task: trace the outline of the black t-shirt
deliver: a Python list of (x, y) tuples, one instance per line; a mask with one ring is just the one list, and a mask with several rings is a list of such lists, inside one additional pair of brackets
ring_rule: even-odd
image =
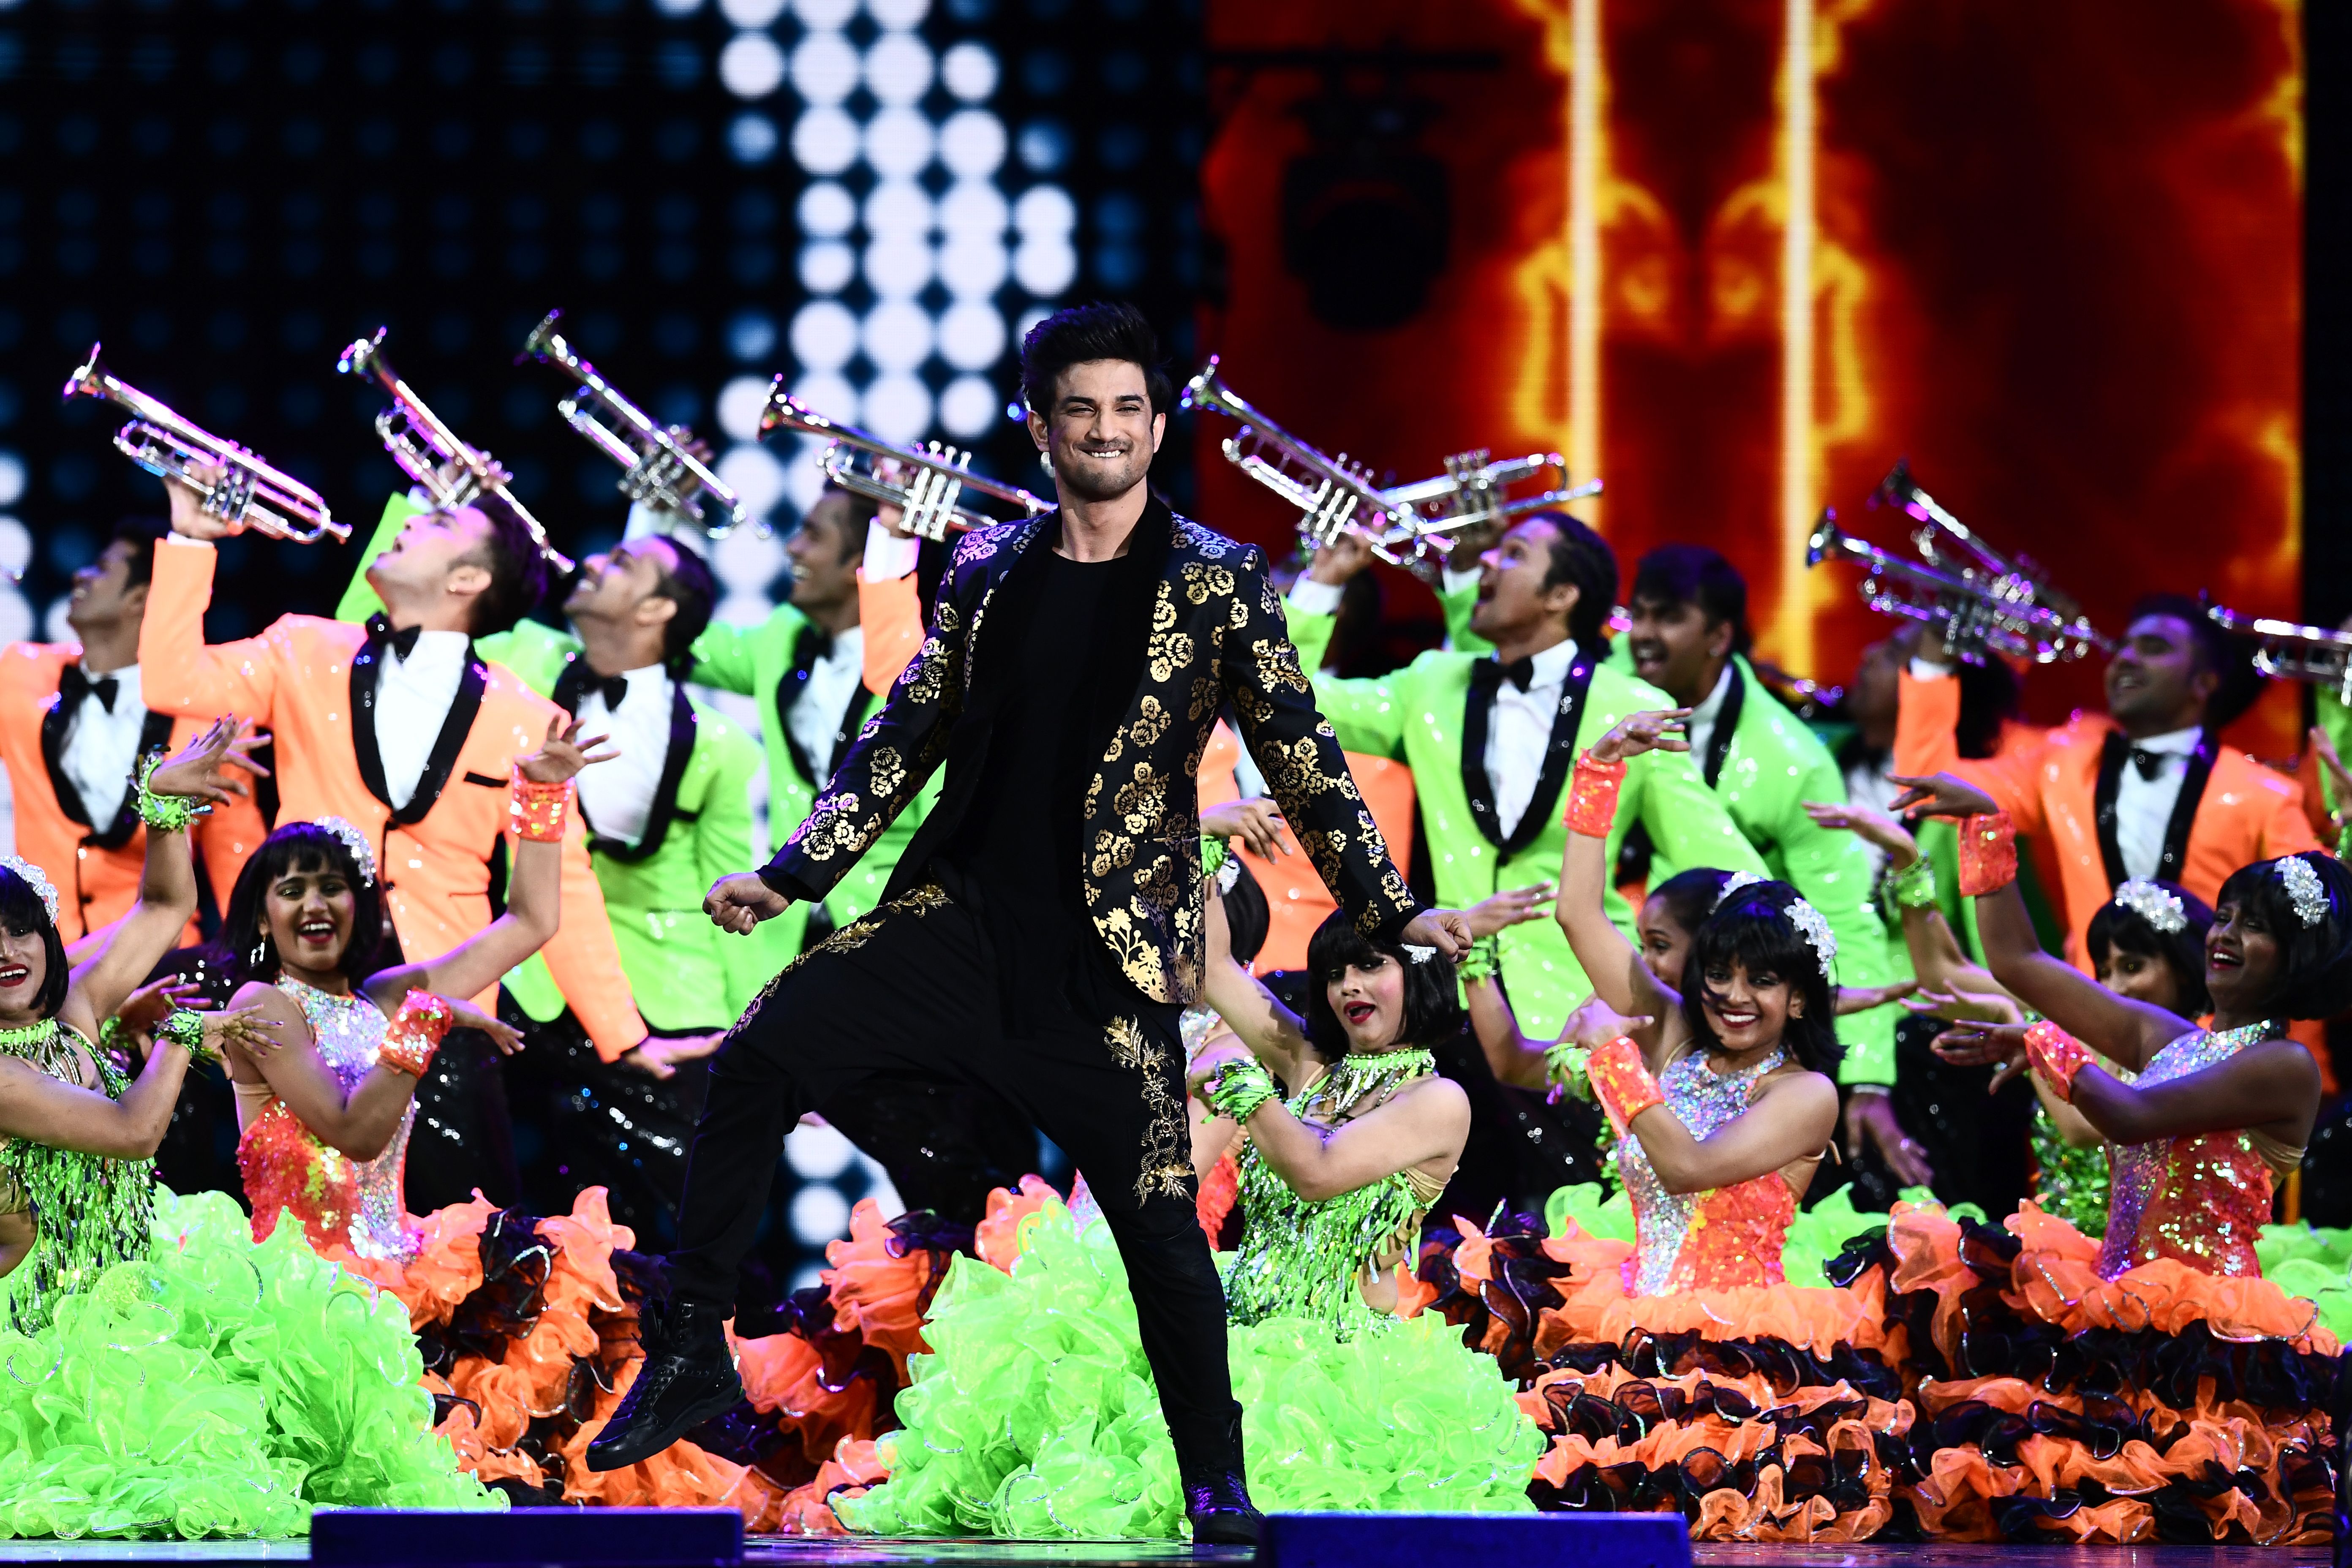
[(976, 887), (990, 910), (1025, 921), (1055, 915), (1069, 922), (1084, 918), (1079, 863), (1084, 788), (1089, 774), (1086, 756), (1103, 738), (1090, 734), (1091, 686), (1102, 606), (1122, 562), (1081, 563), (1053, 553), (1045, 561), (1035, 607), (1013, 648), (982, 648), (980, 658), (1013, 657), (1013, 668), (994, 670), (990, 679), (1004, 682), (1005, 696), (992, 716), (982, 770), (958, 826), (940, 854), (967, 885)]

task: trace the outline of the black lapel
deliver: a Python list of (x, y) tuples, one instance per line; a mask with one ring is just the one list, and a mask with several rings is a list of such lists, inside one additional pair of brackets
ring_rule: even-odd
[(2212, 768), (2216, 740), (2210, 730), (2202, 730), (2192, 752), (2166, 832), (2158, 870), (2158, 879), (2179, 883), (2188, 844)]
[(648, 859), (660, 849), (672, 821), (679, 815), (677, 810), (677, 792), (696, 742), (697, 719), (683, 684), (674, 679), (672, 710), (665, 761), (641, 839), (634, 847), (620, 840), (598, 836), (586, 813), (584, 797), (581, 797), (582, 815), (593, 852), (632, 864)]
[(71, 720), (63, 710), (61, 695), (54, 692), (43, 714), (40, 731), (41, 751), (54, 794), (67, 818), (86, 827), (89, 826), (88, 808), (62, 768), (62, 749)]
[(2105, 874), (2111, 889), (2127, 879), (2118, 837), (2117, 799), (2123, 769), (2128, 764), (2129, 742), (2119, 731), (2110, 730), (2105, 736), (2095, 791), (2095, 820)]
[(465, 740), (478, 714), (487, 682), (487, 670), (470, 645), (457, 690), (408, 805), (392, 811), (375, 728), (375, 703), (384, 646), (372, 637), (353, 654), (351, 669), (351, 695), (355, 757), (363, 784), (373, 796), (387, 807), (391, 825), (412, 826), (427, 815), (447, 783)]
[[(1580, 648), (1568, 672), (1548, 743), (1544, 763), (1527, 808), (1507, 837), (1502, 834), (1485, 759), (1500, 670), (1490, 657), (1474, 665), (1465, 713), (1462, 760), (1463, 778), (1474, 821), (1481, 835), (1509, 856), (1531, 845), (1547, 826), (1572, 766), (1576, 737), (1594, 667), (1591, 658)], [(1494, 676), (1483, 674), (1490, 667)]]
[(1703, 762), (1703, 778), (1710, 789), (1717, 787), (1732, 745), (1744, 704), (1745, 681), (1736, 661), (1727, 664), (1729, 684), (1710, 735), (1708, 749)]
[(791, 666), (781, 679), (774, 695), (774, 720), (794, 769), (814, 789), (830, 777), (830, 767), (822, 778), (814, 771), (813, 763), (794, 737), (789, 720), (805, 692), (808, 678), (827, 639), (813, 623), (804, 621), (795, 633)]

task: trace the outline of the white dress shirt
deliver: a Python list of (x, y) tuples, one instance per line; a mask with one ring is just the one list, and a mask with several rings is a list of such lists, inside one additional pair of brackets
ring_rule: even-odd
[[(116, 817), (128, 790), (147, 715), (142, 698), (140, 667), (135, 664), (109, 673), (119, 683), (111, 711), (93, 693), (83, 700), (78, 712), (69, 718), (59, 756), (60, 768), (80, 796), (93, 829), (103, 831)], [(84, 668), (93, 682), (103, 677)]]
[(2202, 734), (2201, 728), (2192, 727), (2130, 742), (2135, 750), (2160, 754), (2164, 760), (2154, 780), (2143, 778), (2137, 765), (2126, 760), (2119, 779), (2116, 798), (2116, 837), (2126, 872), (2129, 878), (2154, 879), (2158, 875), (2166, 835), (2188, 773), (2189, 761)]
[(1710, 693), (1694, 708), (1689, 718), (1685, 721), (1691, 767), (1703, 779), (1715, 730), (1736, 672), (1736, 666), (1727, 660)]
[(375, 738), (388, 798), (394, 810), (404, 808), (412, 799), (462, 682), (471, 639), (461, 631), (421, 631), (415, 647), (405, 658), (387, 645), (379, 668), (374, 704)]
[(787, 728), (821, 785), (829, 776), (835, 741), (845, 715), (863, 679), (863, 627), (851, 627), (835, 637), (829, 653), (812, 665), (799, 697), (789, 716)]
[(623, 672), (628, 687), (617, 711), (608, 709), (602, 687), (591, 685), (575, 710), (584, 736), (608, 735), (605, 750), (618, 751), (614, 759), (585, 768), (577, 777), (582, 810), (596, 835), (635, 845), (643, 838), (667, 762), (673, 702), (673, 680), (657, 664)]
[(1568, 639), (1532, 656), (1534, 673), (1524, 693), (1507, 679), (1499, 684), (1491, 712), (1484, 762), (1493, 792), (1498, 829), (1507, 838), (1515, 830), (1530, 802), (1542, 769), (1568, 674), (1576, 654), (1575, 640)]

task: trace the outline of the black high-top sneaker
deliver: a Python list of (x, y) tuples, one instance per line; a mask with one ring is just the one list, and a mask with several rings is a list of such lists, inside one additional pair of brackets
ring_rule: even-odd
[(726, 1314), (717, 1306), (688, 1300), (673, 1300), (663, 1313), (657, 1342), (647, 1346), (646, 1362), (617, 1411), (586, 1453), (589, 1469), (606, 1472), (635, 1464), (660, 1453), (698, 1425), (731, 1408), (745, 1396), (722, 1331)]
[(1205, 1442), (1178, 1443), (1180, 1476), (1194, 1545), (1256, 1546), (1264, 1519), (1248, 1496), (1244, 1463), (1241, 1406), (1235, 1403), (1224, 1422), (1213, 1424)]

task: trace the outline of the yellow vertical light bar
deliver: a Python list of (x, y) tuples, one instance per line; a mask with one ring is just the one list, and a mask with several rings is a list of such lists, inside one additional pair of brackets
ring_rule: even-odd
[[(1573, 0), (1570, 22), (1572, 56), (1569, 136), (1569, 245), (1570, 266), (1569, 382), (1570, 448), (1566, 455), (1573, 480), (1582, 483), (1599, 472), (1601, 447), (1601, 300), (1599, 198), (1602, 150), (1603, 74), (1601, 64), (1601, 0)], [(1580, 510), (1597, 522), (1599, 498), (1581, 503)]]
[(1781, 290), (1783, 355), (1781, 399), (1780, 582), (1775, 622), (1777, 654), (1788, 668), (1807, 671), (1813, 668), (1812, 618), (1804, 555), (1818, 508), (1814, 440), (1815, 385), (1813, 271), (1815, 124), (1813, 0), (1785, 0), (1785, 65), (1782, 87), (1782, 151), (1786, 191)]

